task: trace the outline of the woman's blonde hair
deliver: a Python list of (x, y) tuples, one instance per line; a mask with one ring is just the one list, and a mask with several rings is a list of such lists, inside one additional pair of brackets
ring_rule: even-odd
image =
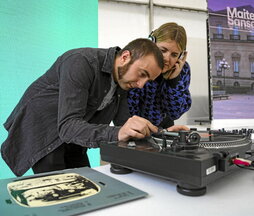
[(172, 41), (172, 40), (176, 42), (179, 49), (182, 51), (186, 50), (187, 41), (187, 37), (186, 32), (183, 26), (178, 25), (178, 24), (173, 22), (169, 22), (162, 25), (157, 29), (153, 31), (150, 35), (150, 36), (154, 37), (156, 43), (157, 42), (163, 42)]

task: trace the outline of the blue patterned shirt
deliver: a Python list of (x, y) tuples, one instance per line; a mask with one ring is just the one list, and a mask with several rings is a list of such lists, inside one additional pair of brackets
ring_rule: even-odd
[(146, 83), (143, 89), (135, 88), (131, 89), (128, 93), (128, 104), (131, 115), (137, 115), (145, 118), (151, 121), (154, 125), (159, 126), (165, 118), (172, 121), (178, 119), (184, 113), (190, 109), (191, 105), (191, 96), (189, 91), (190, 79), (190, 65), (186, 62), (179, 76), (173, 79), (169, 80), (164, 79), (161, 74), (156, 80)]

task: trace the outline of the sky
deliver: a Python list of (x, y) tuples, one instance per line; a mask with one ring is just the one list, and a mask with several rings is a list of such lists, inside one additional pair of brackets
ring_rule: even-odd
[(212, 9), (214, 11), (225, 9), (225, 6), (235, 7), (239, 6), (252, 5), (254, 8), (254, 0), (207, 0), (208, 4), (208, 8)]

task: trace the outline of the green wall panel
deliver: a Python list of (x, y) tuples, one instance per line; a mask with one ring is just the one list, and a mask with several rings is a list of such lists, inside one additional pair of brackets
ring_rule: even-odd
[[(28, 86), (49, 68), (59, 55), (70, 49), (82, 47), (98, 47), (98, 0), (0, 0), (0, 145), (7, 138), (7, 133), (2, 125)], [(14, 177), (14, 175), (0, 157), (0, 178), (5, 178)], [(99, 149), (93, 149), (88, 152), (90, 158), (92, 167), (99, 165)], [(33, 174), (30, 169), (26, 174)]]

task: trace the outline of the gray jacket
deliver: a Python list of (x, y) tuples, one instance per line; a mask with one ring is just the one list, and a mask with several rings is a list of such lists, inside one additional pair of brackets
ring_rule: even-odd
[[(91, 148), (99, 147), (99, 143), (103, 141), (116, 141), (120, 125), (123, 125), (128, 118), (129, 114), (126, 97), (127, 93), (118, 86), (113, 97), (113, 101), (102, 110), (97, 110), (111, 86), (111, 75), (114, 67), (114, 63), (116, 52), (121, 48), (116, 47), (107, 49), (83, 48), (71, 50), (60, 56), (47, 72), (30, 85), (17, 105), (5, 123), (4, 126), (8, 132), (8, 136), (1, 147), (1, 151), (2, 157), (11, 169), (17, 176), (21, 176), (39, 160), (46, 155), (58, 147), (63, 143), (72, 143)], [(109, 123), (113, 120), (115, 126), (109, 126)]]

